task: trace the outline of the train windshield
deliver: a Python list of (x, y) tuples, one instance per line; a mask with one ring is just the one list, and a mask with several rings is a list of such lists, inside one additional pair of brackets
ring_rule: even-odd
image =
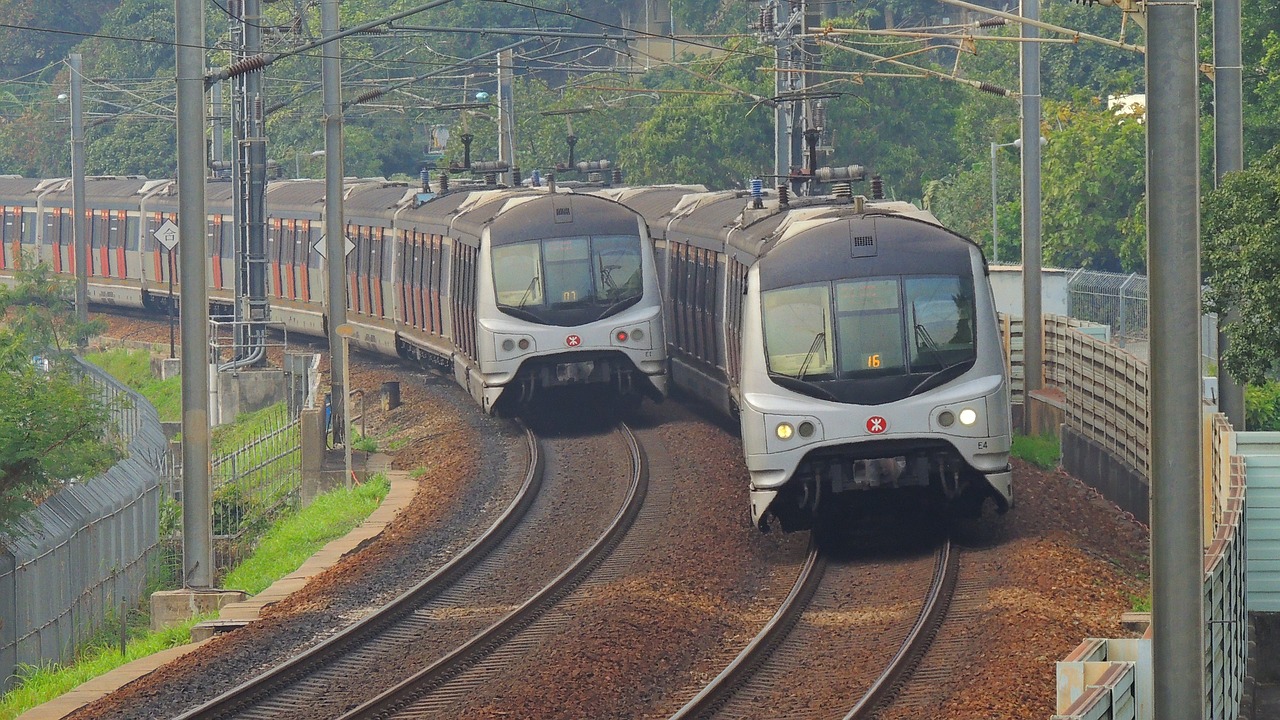
[(590, 322), (621, 311), (638, 301), (643, 293), (641, 239), (637, 236), (602, 235), (540, 239), (492, 247), (494, 281), (499, 309), (510, 314), (539, 322), (562, 325)]
[(904, 396), (942, 382), (970, 367), (976, 358), (974, 327), (974, 292), (972, 279), (956, 276), (893, 276), (853, 279), (778, 289), (762, 293), (763, 317), (768, 366), (773, 375), (812, 383), (827, 380), (855, 380), (896, 377), (908, 379)]

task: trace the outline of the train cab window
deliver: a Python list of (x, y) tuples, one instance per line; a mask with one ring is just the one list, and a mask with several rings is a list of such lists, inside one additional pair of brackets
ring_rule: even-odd
[(911, 353), (910, 362), (913, 372), (936, 372), (955, 365), (973, 361), (976, 356), (973, 322), (974, 314), (974, 292), (972, 282), (956, 276), (930, 276), (904, 278), (907, 316), (906, 322), (912, 342), (908, 344)]
[(901, 304), (898, 279), (894, 277), (852, 280), (836, 283), (836, 305), (839, 354), (843, 370), (850, 376), (863, 377), (901, 374), (905, 367), (902, 335)]
[(829, 377), (834, 373), (830, 286), (825, 284), (783, 288), (763, 293), (762, 300), (767, 361), (770, 372), (802, 380)]
[(596, 279), (601, 299), (610, 302), (619, 302), (640, 295), (643, 291), (642, 263), (640, 249), (635, 242), (635, 238), (630, 236), (598, 236), (593, 238), (592, 245), (595, 260), (593, 270), (597, 275)]
[(541, 244), (537, 242), (529, 242), (511, 245), (497, 246), (492, 249), (495, 286), (498, 304), (521, 308), (532, 305), (542, 305), (544, 295), (540, 270), (541, 264)]
[(591, 280), (594, 269), (591, 263), (589, 241), (584, 236), (576, 238), (561, 238), (545, 241), (545, 284), (548, 296), (552, 302), (563, 305), (588, 301), (593, 297)]

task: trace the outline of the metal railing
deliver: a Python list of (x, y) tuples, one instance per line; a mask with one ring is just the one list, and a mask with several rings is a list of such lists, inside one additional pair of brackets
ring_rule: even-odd
[[(259, 433), (234, 450), (212, 457), (210, 474), (215, 571), (220, 578), (249, 555), (262, 535), (279, 516), (298, 507), (301, 485), (301, 429), (299, 417), (281, 404), (264, 411), (269, 418)], [(182, 541), (179, 524), (172, 527), (166, 541), (168, 562), (177, 570), (182, 567)], [(165, 469), (168, 488), (181, 488), (181, 454), (169, 453)], [(165, 500), (181, 505), (181, 498), (167, 493)]]

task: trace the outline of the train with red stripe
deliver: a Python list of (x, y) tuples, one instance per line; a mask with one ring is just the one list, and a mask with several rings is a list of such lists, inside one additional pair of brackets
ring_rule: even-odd
[[(454, 377), (486, 412), (531, 403), (548, 389), (566, 386), (594, 386), (614, 392), (626, 406), (667, 395), (668, 357), (657, 265), (644, 217), (619, 201), (571, 187), (458, 187), (444, 193), (381, 179), (350, 179), (344, 182), (344, 228), (353, 247), (347, 257), (347, 320), (356, 330), (351, 342), (371, 351), (419, 359)], [(166, 223), (178, 223), (177, 181), (110, 176), (85, 178), (86, 233), (89, 247), (88, 294), (89, 302), (169, 311), (181, 295), (176, 258), (191, 241), (180, 239), (172, 251), (160, 240)], [(327, 333), (325, 261), (319, 249), (325, 226), (325, 183), (318, 180), (279, 180), (268, 183), (265, 196), (265, 270), (270, 319), (292, 330), (322, 337)], [(1, 177), (0, 182), (0, 282), (10, 282), (18, 264), (35, 258), (67, 277), (74, 276), (72, 180)], [(211, 312), (230, 316), (237, 288), (232, 183), (210, 179), (206, 187), (207, 229), (204, 247)], [(662, 192), (672, 205), (693, 187), (673, 186)]]

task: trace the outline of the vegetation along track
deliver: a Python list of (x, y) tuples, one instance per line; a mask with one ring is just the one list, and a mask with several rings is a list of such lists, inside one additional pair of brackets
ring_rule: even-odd
[[(514, 621), (511, 606), (532, 607), (531, 594), (545, 601), (557, 593), (539, 589), (552, 577), (562, 586), (573, 583), (575, 573), (563, 570), (584, 543), (583, 535), (626, 524), (627, 508), (643, 499), (643, 462), (625, 427), (618, 432), (589, 438), (528, 438), (530, 465), (521, 494), (485, 535), (438, 572), (379, 611), (314, 648), (187, 713), (181, 718), (335, 718), (423, 667), (456, 668), (466, 666), (492, 644), (496, 625), (508, 629)], [(602, 501), (586, 508), (572, 499), (588, 492), (581, 484), (594, 475), (578, 471), (580, 455), (614, 457), (619, 443), (630, 446), (629, 483), (612, 482), (617, 474), (602, 472), (605, 481), (622, 489), (617, 493), (595, 493)], [(599, 546), (597, 536), (584, 542)]]
[[(699, 718), (748, 718), (770, 716), (830, 718), (842, 715), (848, 720), (870, 718), (916, 666), (945, 615), (956, 580), (956, 561), (949, 541), (943, 540), (935, 550), (931, 575), (927, 564), (918, 556), (854, 563), (830, 556), (816, 539), (792, 590), (774, 616), (733, 662), (675, 715), (672, 720)], [(898, 647), (874, 681), (867, 685), (860, 698), (853, 696), (849, 678), (869, 677), (899, 637)], [(930, 578), (913, 625), (906, 629), (911, 601), (909, 588), (922, 586), (926, 577)]]

